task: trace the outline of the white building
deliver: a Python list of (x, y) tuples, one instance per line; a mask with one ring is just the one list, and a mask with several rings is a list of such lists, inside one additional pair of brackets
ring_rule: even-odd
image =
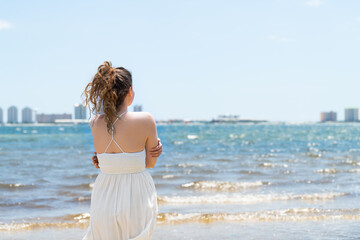
[(0, 110), (0, 124), (3, 124), (3, 111), (1, 107)]
[(358, 116), (359, 109), (357, 108), (346, 108), (345, 111), (345, 122), (355, 122), (359, 120), (359, 114)]
[(22, 123), (33, 123), (33, 110), (31, 108), (27, 107), (26, 107), (22, 109)]
[(75, 104), (74, 107), (74, 118), (77, 119), (86, 119), (86, 105), (84, 104)]
[(17, 107), (13, 106), (12, 106), (8, 108), (8, 123), (12, 124), (13, 123), (18, 123), (18, 111)]
[(36, 117), (36, 121), (39, 123), (54, 123), (59, 119), (71, 119), (72, 117), (72, 115), (70, 114), (65, 114), (67, 113), (61, 114), (45, 114), (41, 113), (43, 114), (37, 114)]
[(142, 105), (134, 105), (133, 110), (134, 108), (134, 112), (141, 112), (142, 110)]

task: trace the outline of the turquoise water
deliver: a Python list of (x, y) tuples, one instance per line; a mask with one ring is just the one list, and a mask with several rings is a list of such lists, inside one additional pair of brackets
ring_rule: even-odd
[[(277, 239), (286, 239), (286, 229), (295, 234), (297, 229), (314, 228), (314, 224), (319, 226), (311, 232), (305, 233), (312, 239), (317, 239), (324, 235), (352, 239), (360, 236), (359, 224), (360, 220), (360, 124), (269, 124), (178, 124), (158, 126), (158, 134), (163, 144), (163, 152), (154, 169), (147, 169), (152, 175), (157, 188), (159, 207), (158, 225), (165, 229), (182, 229), (190, 223), (193, 228), (201, 230), (211, 225), (213, 230), (226, 223), (236, 227), (227, 229), (228, 239), (234, 239), (238, 236), (243, 236), (239, 229), (243, 229), (251, 236), (260, 238), (277, 226), (281, 226), (281, 230), (275, 235)], [(89, 125), (20, 126), (0, 126), (0, 233), (4, 233), (50, 228), (78, 228), (85, 229), (88, 224), (91, 188), (99, 170), (94, 167), (91, 159), (93, 151), (92, 138)], [(265, 230), (263, 235), (256, 231), (258, 226)], [(186, 233), (181, 233), (178, 239), (185, 239)], [(350, 231), (348, 226), (353, 226)]]

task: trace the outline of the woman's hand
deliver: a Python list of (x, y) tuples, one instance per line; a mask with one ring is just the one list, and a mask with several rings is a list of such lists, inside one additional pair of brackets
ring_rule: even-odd
[(163, 148), (162, 149), (162, 144), (160, 140), (160, 138), (158, 138), (158, 145), (154, 147), (149, 151), (152, 157), (159, 157), (161, 155)]
[(96, 166), (96, 168), (100, 168), (99, 165), (98, 159), (96, 154), (98, 153), (96, 152), (94, 152), (94, 156), (92, 158), (94, 166)]

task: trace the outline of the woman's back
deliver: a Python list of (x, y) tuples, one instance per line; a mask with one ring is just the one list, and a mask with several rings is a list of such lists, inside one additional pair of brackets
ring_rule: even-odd
[(149, 153), (149, 150), (153, 147), (157, 145), (157, 134), (155, 121), (152, 115), (146, 112), (125, 112), (125, 111), (119, 115), (119, 118), (115, 118), (112, 120), (114, 129), (113, 136), (108, 133), (104, 115), (97, 115), (93, 117), (90, 124), (93, 137), (95, 151), (99, 154), (105, 153), (137, 153), (145, 150), (146, 156), (146, 167), (153, 167), (156, 162), (156, 158), (152, 158)]

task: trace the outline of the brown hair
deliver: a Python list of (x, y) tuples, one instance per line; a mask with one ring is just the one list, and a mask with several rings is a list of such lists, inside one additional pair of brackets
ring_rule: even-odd
[[(118, 109), (123, 102), (125, 98), (129, 91), (129, 88), (132, 87), (132, 78), (131, 74), (126, 68), (120, 67), (113, 68), (110, 61), (105, 61), (104, 64), (98, 67), (98, 71), (93, 78), (91, 82), (87, 84), (83, 93), (81, 94), (85, 96), (85, 104), (88, 105), (90, 111), (96, 114), (102, 111), (104, 112), (108, 132), (111, 134), (112, 126), (112, 117), (117, 116)], [(90, 107), (90, 103), (92, 104), (92, 108)]]

